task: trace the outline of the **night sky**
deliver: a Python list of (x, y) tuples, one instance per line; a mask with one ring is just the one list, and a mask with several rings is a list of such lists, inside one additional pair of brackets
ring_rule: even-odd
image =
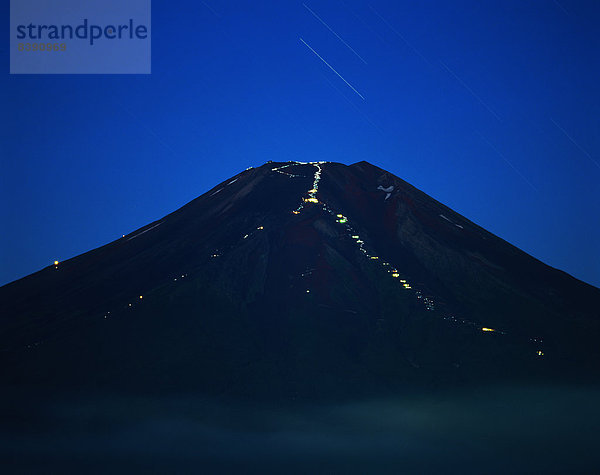
[[(364, 159), (397, 175), (454, 210), (548, 264), (600, 287), (600, 4), (596, 1), (350, 1), (154, 1), (152, 7), (152, 75), (8, 75), (8, 45), (0, 50), (5, 71), (0, 80), (2, 111), (0, 133), (0, 285), (104, 244), (168, 214), (230, 176), (269, 160), (334, 161), (350, 164)], [(9, 3), (3, 1), (1, 30), (8, 43)]]

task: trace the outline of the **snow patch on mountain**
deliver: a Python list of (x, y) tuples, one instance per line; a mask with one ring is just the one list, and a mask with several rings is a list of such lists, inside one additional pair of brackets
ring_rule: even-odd
[(385, 201), (390, 198), (391, 194), (391, 193), (394, 189), (394, 186), (392, 185), (388, 187), (384, 187), (381, 185), (379, 185), (377, 189), (378, 190), (380, 190), (386, 193), (386, 195), (384, 201)]
[(161, 222), (133, 236), (128, 239), (128, 241), (134, 239), (147, 232), (155, 228), (161, 224), (163, 223)]
[(442, 214), (441, 214), (438, 216), (449, 222), (455, 226), (461, 229), (463, 229), (465, 228), (461, 225), (454, 223), (453, 221)]

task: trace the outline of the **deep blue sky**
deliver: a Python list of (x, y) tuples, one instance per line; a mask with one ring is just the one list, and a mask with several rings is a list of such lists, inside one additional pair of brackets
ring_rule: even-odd
[[(536, 1), (308, 1), (304, 2), (357, 53), (352, 52), (299, 1), (154, 1), (152, 8), (152, 74), (147, 76), (9, 76), (8, 46), (0, 49), (4, 66), (0, 87), (2, 110), (0, 133), (0, 285), (108, 242), (174, 210), (235, 173), (268, 160), (329, 160), (348, 164), (364, 159), (396, 174), (473, 221), (547, 263), (600, 287), (600, 2)], [(300, 41), (301, 37), (363, 96), (363, 100)], [(8, 41), (8, 1), (2, 4), (4, 39)]]

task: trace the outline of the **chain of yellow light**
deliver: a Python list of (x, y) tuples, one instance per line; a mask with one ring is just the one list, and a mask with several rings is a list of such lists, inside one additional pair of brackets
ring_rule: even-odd
[[(322, 203), (324, 211), (336, 216), (336, 222), (345, 226), (350, 233), (351, 237), (360, 250), (368, 259), (379, 262), (382, 267), (389, 267), (386, 271), (390, 274), (392, 278), (397, 278), (402, 285), (407, 291), (413, 288), (406, 279), (400, 279), (400, 272), (388, 262), (379, 258), (380, 256), (370, 255), (364, 245), (364, 242), (358, 234), (353, 234), (353, 230), (351, 226), (348, 222), (348, 218), (340, 213), (335, 213), (324, 203)], [(292, 213), (299, 214), (305, 203), (311, 203), (318, 204), (319, 202), (317, 195), (322, 172), (321, 165), (327, 162), (322, 161), (318, 162), (295, 162), (274, 168), (271, 170), (291, 177), (302, 177), (302, 175), (298, 175), (282, 171), (284, 169), (296, 165), (314, 165), (317, 169), (314, 175), (313, 180), (312, 188), (307, 191), (308, 198), (304, 198), (299, 207)], [(426, 296), (424, 298), (420, 290), (415, 290), (416, 299), (422, 300), (427, 310), (433, 311), (435, 308), (435, 303), (432, 297)], [(506, 332), (488, 327), (479, 327), (482, 332), (506, 334)], [(458, 322), (459, 320), (452, 316), (443, 317), (443, 319)], [(460, 322), (476, 326), (478, 325), (473, 322), (461, 319)], [(541, 343), (542, 339), (532, 338), (530, 340), (536, 343)], [(543, 356), (544, 352), (541, 349), (536, 351), (537, 356)], [(59, 261), (55, 260), (53, 263), (55, 269), (58, 269)], [(211, 255), (212, 258), (216, 258), (221, 255), (216, 252)], [(264, 230), (264, 226), (259, 226), (255, 230)], [(104, 316), (106, 320), (111, 312), (107, 312)], [(134, 304), (128, 303), (127, 307), (132, 308)], [(247, 239), (250, 234), (246, 234), (242, 239)], [(181, 279), (187, 277), (187, 274), (182, 274)], [(143, 295), (139, 295), (139, 300), (143, 299)], [(173, 282), (179, 279), (174, 277)], [(310, 293), (310, 289), (305, 292)], [(229, 183), (233, 183), (236, 179)]]

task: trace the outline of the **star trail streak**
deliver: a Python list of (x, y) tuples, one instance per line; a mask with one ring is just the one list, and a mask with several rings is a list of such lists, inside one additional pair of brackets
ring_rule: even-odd
[(326, 23), (312, 10), (305, 4), (303, 2), (303, 6), (321, 23), (333, 34), (353, 53), (362, 61), (365, 65), (368, 64), (348, 43), (344, 40)]
[(365, 100), (365, 97), (356, 90), (344, 77), (340, 74), (324, 59), (309, 45), (301, 38), (300, 37), (300, 41), (304, 44), (326, 65), (341, 79), (362, 99)]
[(552, 119), (550, 119), (555, 126), (560, 130), (561, 130), (566, 137), (585, 155), (599, 168), (600, 168), (600, 164), (582, 147), (568, 134), (568, 132), (555, 121)]

